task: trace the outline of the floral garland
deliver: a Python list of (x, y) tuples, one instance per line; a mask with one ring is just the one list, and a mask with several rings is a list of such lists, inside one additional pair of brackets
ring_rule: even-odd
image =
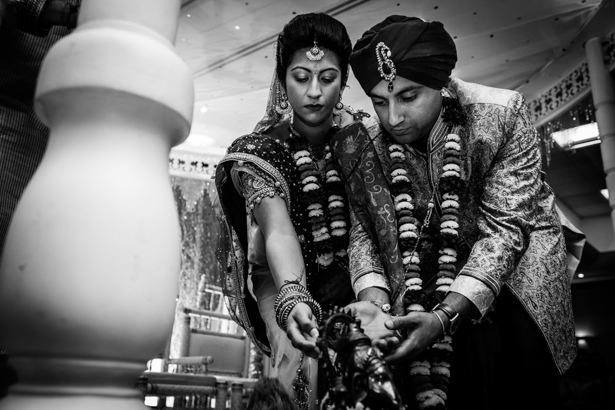
[[(286, 140), (286, 145), (290, 151), (293, 158), (299, 175), (300, 192), (295, 203), (301, 208), (297, 214), (299, 218), (300, 231), (304, 233), (300, 238), (307, 272), (312, 272), (313, 268), (322, 269), (328, 268), (334, 260), (335, 256), (345, 257), (349, 239), (349, 218), (347, 201), (343, 182), (340, 177), (333, 160), (328, 142), (324, 147), (325, 153), (324, 157), (325, 163), (324, 176), (319, 171), (308, 140), (298, 132), (290, 125), (290, 137)], [(332, 128), (333, 133), (337, 128)]]
[[(422, 232), (429, 224), (434, 207), (435, 191), (428, 203), (426, 216), (422, 223), (414, 216), (416, 204), (412, 196), (412, 186), (408, 173), (403, 146), (392, 142), (388, 147), (388, 153), (391, 160), (389, 171), (392, 181), (391, 192), (394, 199), (398, 229), (399, 245), (403, 260), (406, 290), (404, 297), (407, 312), (414, 311), (424, 311), (432, 305), (434, 296), (437, 301), (443, 300), (456, 275), (457, 248), (456, 243), (459, 236), (459, 189), (461, 182), (461, 138), (451, 131), (446, 137), (443, 166), (438, 185), (443, 201), (441, 205), (442, 213), (439, 232), (442, 243), (438, 260), (438, 268), (435, 295), (429, 295), (423, 287), (423, 281), (421, 277), (421, 259), (417, 250)], [(452, 354), (451, 337), (446, 335), (410, 364), (410, 381), (414, 388), (415, 398), (420, 408), (442, 408), (446, 406), (447, 392), (450, 379), (450, 358)], [(458, 100), (443, 95), (443, 119), (454, 131), (456, 126), (465, 125), (465, 117)]]

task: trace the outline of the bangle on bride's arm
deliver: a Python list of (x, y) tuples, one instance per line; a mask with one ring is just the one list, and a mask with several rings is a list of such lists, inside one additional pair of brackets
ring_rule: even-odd
[(277, 323), (280, 328), (285, 331), (287, 330), (287, 323), (288, 317), (295, 306), (300, 303), (304, 303), (309, 306), (318, 324), (322, 319), (322, 309), (318, 303), (313, 298), (306, 288), (299, 284), (292, 284), (281, 289), (278, 294), (274, 303), (274, 311)]
[(288, 282), (281, 285), (278, 291), (278, 295), (279, 294), (283, 292), (287, 292), (290, 291), (294, 289), (298, 289), (298, 287), (305, 288), (305, 286), (300, 283), (292, 282)]

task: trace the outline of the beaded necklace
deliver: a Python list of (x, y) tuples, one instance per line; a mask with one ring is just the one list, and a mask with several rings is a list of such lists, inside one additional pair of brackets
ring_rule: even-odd
[[(435, 190), (428, 202), (426, 215), (422, 223), (413, 215), (417, 205), (412, 196), (412, 184), (408, 176), (408, 170), (403, 147), (389, 139), (388, 154), (391, 161), (388, 171), (392, 181), (391, 191), (394, 200), (398, 230), (399, 245), (403, 260), (406, 291), (404, 298), (406, 305), (406, 312), (417, 311), (422, 312), (431, 307), (434, 296), (437, 301), (443, 300), (456, 275), (457, 248), (456, 243), (459, 236), (459, 189), (461, 182), (461, 140), (458, 134), (451, 132), (447, 135), (444, 147), (443, 165), (438, 184), (438, 189), (442, 194), (443, 201), (441, 205), (442, 215), (440, 221), (439, 234), (442, 244), (439, 253), (435, 295), (430, 295), (423, 287), (423, 280), (421, 276), (421, 257), (418, 251), (418, 246), (424, 230), (429, 226), (434, 206)], [(442, 338), (410, 364), (410, 376), (415, 387), (415, 399), (424, 408), (433, 408), (445, 404), (450, 375), (450, 358), (452, 351), (450, 335)], [(465, 117), (460, 105), (456, 99), (443, 95), (442, 99), (443, 109), (442, 118), (454, 131), (465, 124)]]
[[(298, 213), (300, 229), (303, 234), (299, 236), (306, 265), (306, 271), (310, 272), (314, 269), (326, 269), (332, 264), (335, 256), (345, 257), (349, 238), (349, 221), (347, 201), (343, 183), (333, 160), (328, 140), (324, 147), (324, 172), (320, 172), (317, 166), (318, 160), (314, 157), (308, 139), (296, 131), (291, 124), (289, 128), (290, 135), (286, 143), (295, 163), (298, 172), (300, 190), (296, 204), (301, 208)], [(338, 130), (333, 126), (331, 134)]]

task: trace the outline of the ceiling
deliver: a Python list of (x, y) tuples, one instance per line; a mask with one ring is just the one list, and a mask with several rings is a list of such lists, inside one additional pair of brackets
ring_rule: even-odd
[[(195, 110), (191, 137), (182, 148), (220, 152), (236, 138), (250, 131), (263, 114), (274, 67), (273, 46), (276, 36), (294, 15), (309, 12), (327, 12), (345, 24), (353, 44), (370, 27), (392, 14), (414, 15), (430, 21), (440, 20), (455, 40), (459, 58), (453, 75), (467, 81), (498, 87), (515, 89), (523, 92), (528, 100), (553, 84), (564, 72), (584, 59), (582, 44), (575, 44), (575, 39), (600, 8), (600, 0), (336, 0), (184, 0), (176, 41), (176, 49), (193, 74), (195, 87)], [(373, 112), (369, 101), (352, 75), (343, 99), (346, 104)]]
[[(519, 90), (530, 101), (548, 89), (585, 60), (583, 43), (592, 36), (606, 37), (615, 27), (615, 0), (308, 0), (183, 0), (176, 42), (176, 50), (193, 74), (195, 90), (194, 118), (190, 137), (175, 150), (221, 156), (228, 145), (239, 136), (250, 132), (263, 115), (274, 68), (273, 45), (277, 35), (293, 16), (308, 12), (326, 12), (345, 24), (353, 44), (369, 28), (392, 14), (414, 15), (430, 21), (441, 21), (454, 39), (458, 52), (458, 62), (453, 75), (464, 80), (491, 86)], [(551, 152), (551, 160), (546, 170), (549, 184), (553, 187), (559, 199), (581, 218), (609, 215), (609, 204), (598, 192), (605, 187), (599, 145), (573, 151), (562, 151), (556, 145)], [(344, 95), (344, 104), (373, 113), (373, 109), (352, 74)]]
[(555, 145), (551, 153), (551, 161), (549, 166), (545, 168), (547, 176), (547, 182), (557, 194), (559, 200), (567, 205), (580, 219), (607, 215), (611, 212), (608, 202), (599, 191), (606, 188), (606, 183), (601, 158), (600, 145), (593, 145), (573, 151), (565, 151)]

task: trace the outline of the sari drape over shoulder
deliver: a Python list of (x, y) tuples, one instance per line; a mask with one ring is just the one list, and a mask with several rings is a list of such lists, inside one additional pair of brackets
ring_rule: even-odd
[(220, 209), (223, 214), (220, 220), (222, 226), (218, 252), (218, 257), (225, 271), (223, 289), (232, 318), (245, 329), (251, 339), (265, 354), (270, 354), (270, 347), (266, 335), (265, 327), (256, 303), (248, 291), (249, 262), (247, 257), (248, 249), (248, 228), (246, 220), (246, 199), (237, 192), (230, 175), (231, 169), (235, 163), (248, 166), (255, 170), (261, 178), (278, 188), (277, 194), (285, 199), (287, 208), (292, 220), (292, 197), (296, 195), (297, 184), (291, 181), (298, 180), (291, 155), (279, 141), (265, 135), (251, 134), (239, 138), (233, 142), (224, 158), (220, 161), (216, 175), (216, 185), (220, 199)]

